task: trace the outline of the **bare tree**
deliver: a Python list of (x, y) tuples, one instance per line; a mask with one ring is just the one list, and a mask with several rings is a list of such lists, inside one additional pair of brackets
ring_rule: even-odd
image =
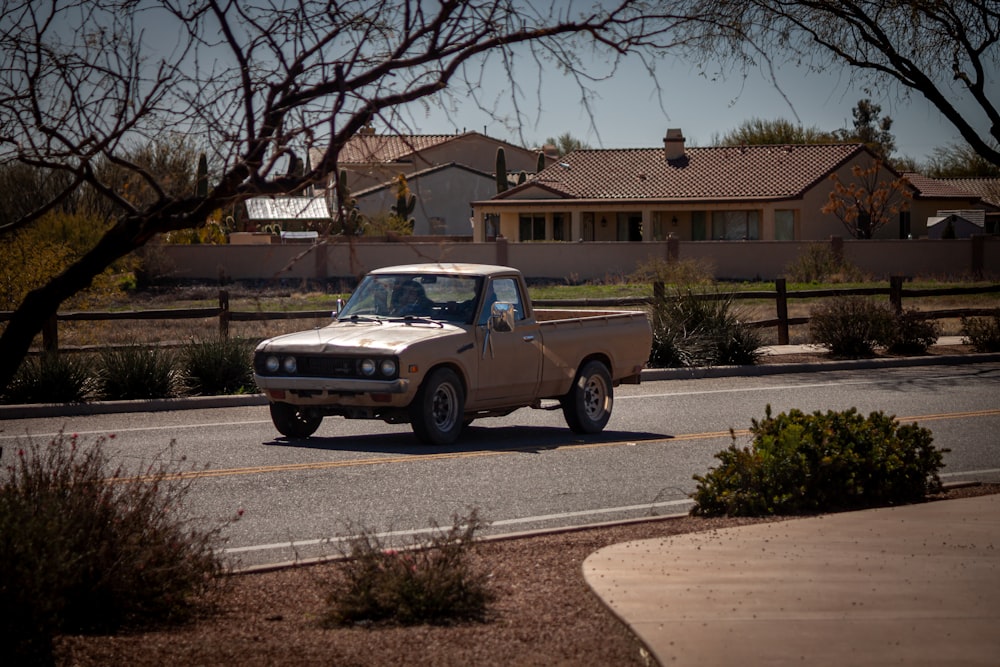
[[(935, 106), (979, 155), (1000, 166), (1000, 111), (996, 94), (996, 67), (1000, 58), (1000, 3), (991, 0), (723, 0), (693, 0), (690, 14), (700, 16), (704, 22), (690, 24), (689, 44), (699, 52), (745, 67), (763, 67), (766, 72), (785, 61), (819, 71), (846, 64), (850, 77), (879, 90), (892, 83), (905, 96), (919, 93)], [(966, 104), (973, 110), (962, 112)]]
[[(626, 54), (637, 53), (652, 71), (650, 54), (670, 46), (666, 40), (683, 18), (668, 17), (661, 5), (656, 16), (645, 15), (640, 0), (597, 2), (591, 7), (551, 0), (186, 0), (5, 0), (0, 11), (0, 166), (20, 164), (63, 176), (24, 214), (0, 224), (0, 237), (31, 224), (84, 188), (109, 205), (109, 229), (94, 247), (21, 302), (0, 337), (0, 390), (6, 386), (42, 326), (64, 300), (86, 287), (108, 264), (140, 247), (156, 234), (200, 226), (211, 212), (254, 195), (299, 192), (337, 173), (338, 154), (347, 140), (375, 117), (387, 128), (405, 128), (403, 109), (413, 102), (430, 103), (450, 91), (473, 97), (488, 58), (500, 60), (516, 103), (524, 103), (516, 84), (525, 67), (553, 66), (586, 86), (580, 53), (604, 55), (612, 68)], [(136, 148), (168, 132), (184, 132), (207, 156), (215, 177), (207, 193), (178, 192), (133, 156)], [(138, 182), (149, 196), (131, 198), (121, 184)], [(317, 147), (322, 157), (300, 170), (301, 158)], [(108, 179), (100, 164), (115, 165), (118, 180)]]

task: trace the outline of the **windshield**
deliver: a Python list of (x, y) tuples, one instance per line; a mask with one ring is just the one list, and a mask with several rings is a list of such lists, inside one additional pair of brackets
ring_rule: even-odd
[(477, 300), (483, 277), (400, 273), (371, 275), (365, 277), (338, 316), (338, 320), (378, 318), (423, 318), (468, 324), (472, 323)]

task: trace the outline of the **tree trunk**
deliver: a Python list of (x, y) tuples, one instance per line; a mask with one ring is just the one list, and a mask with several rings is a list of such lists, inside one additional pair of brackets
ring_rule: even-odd
[(60, 305), (69, 298), (90, 286), (94, 278), (115, 261), (143, 244), (126, 223), (117, 225), (107, 232), (94, 248), (45, 285), (30, 292), (14, 312), (0, 339), (0, 392), (6, 389), (29, 350), (33, 340), (42, 330), (47, 320), (56, 313)]

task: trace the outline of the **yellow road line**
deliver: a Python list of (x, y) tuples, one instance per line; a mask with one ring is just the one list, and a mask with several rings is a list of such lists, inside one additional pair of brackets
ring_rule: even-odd
[[(538, 451), (536, 447), (518, 447), (509, 449), (479, 451), (451, 452), (398, 456), (258, 466), (224, 469), (192, 471), (173, 474), (159, 479), (190, 479), (318, 470), (406, 463), (420, 463), (432, 461), (498, 456)], [(897, 417), (898, 422), (925, 422), (968, 418), (1000, 416), (1000, 409), (987, 410), (902, 417)], [(723, 438), (733, 435), (740, 437), (750, 434), (748, 429), (686, 434), (644, 440), (640, 442), (662, 442), (666, 443)], [(557, 445), (547, 449), (556, 450), (574, 450), (636, 445), (640, 440), (616, 440), (606, 442)], [(129, 481), (145, 481), (153, 478), (139, 477), (110, 480), (118, 482)]]

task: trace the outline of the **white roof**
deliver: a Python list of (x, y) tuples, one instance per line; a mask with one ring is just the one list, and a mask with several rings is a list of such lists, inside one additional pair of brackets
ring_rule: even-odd
[(287, 197), (257, 197), (246, 200), (246, 205), (248, 216), (252, 220), (328, 220), (332, 217), (324, 197), (303, 197), (289, 196)]

